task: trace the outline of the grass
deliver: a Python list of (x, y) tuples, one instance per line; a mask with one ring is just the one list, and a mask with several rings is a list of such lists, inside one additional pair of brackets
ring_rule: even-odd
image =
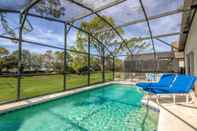
[[(63, 84), (63, 75), (50, 75), (46, 76), (39, 76), (27, 77), (23, 77), (21, 81), (21, 97), (24, 98), (32, 97), (46, 94), (56, 92), (61, 91), (64, 89)], [(18, 79), (9, 77), (10, 78), (0, 77), (0, 103), (11, 100), (15, 100), (16, 98), (17, 84), (17, 80)], [(70, 74), (67, 76), (66, 85), (67, 89), (69, 89), (87, 85), (88, 77), (87, 75), (82, 75)], [(90, 75), (90, 83), (92, 84), (100, 82), (102, 82), (102, 74), (100, 73), (95, 73)], [(106, 81), (111, 80), (112, 80), (112, 73), (110, 72), (106, 73), (105, 72), (105, 77)]]

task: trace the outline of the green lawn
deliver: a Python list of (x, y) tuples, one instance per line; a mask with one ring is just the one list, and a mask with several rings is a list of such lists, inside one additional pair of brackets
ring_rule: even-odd
[[(30, 97), (42, 95), (49, 93), (51, 93), (61, 91), (63, 90), (63, 75), (51, 75), (47, 76), (39, 76), (27, 77), (23, 77), (21, 81), (21, 97), (25, 98)], [(17, 88), (16, 87), (17, 83), (17, 79), (15, 78), (6, 78), (0, 77), (0, 103), (3, 102), (16, 99), (16, 92)], [(67, 80), (66, 85), (67, 89), (75, 88), (80, 86), (84, 86), (87, 85), (87, 81), (88, 79), (87, 75), (79, 75), (71, 74), (67, 76)], [(95, 83), (102, 82), (102, 74), (100, 73), (95, 73), (90, 75), (90, 82), (91, 84)], [(105, 72), (105, 77), (106, 81), (111, 80), (112, 80), (112, 73), (110, 72), (106, 73)]]

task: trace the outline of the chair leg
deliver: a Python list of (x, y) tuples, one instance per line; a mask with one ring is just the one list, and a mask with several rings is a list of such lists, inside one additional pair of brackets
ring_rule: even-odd
[(149, 99), (150, 101), (152, 97), (150, 93), (149, 95)]
[(145, 98), (144, 96), (145, 100), (147, 100), (149, 99), (149, 94), (145, 94)]
[(191, 101), (188, 101), (189, 105), (190, 104), (194, 103), (195, 96), (194, 92), (191, 92)]
[(189, 102), (189, 94), (186, 94), (186, 104), (190, 103)]
[(159, 105), (159, 97), (161, 96), (157, 95), (156, 96), (156, 101)]
[(173, 94), (173, 104), (176, 104), (176, 96), (177, 95)]

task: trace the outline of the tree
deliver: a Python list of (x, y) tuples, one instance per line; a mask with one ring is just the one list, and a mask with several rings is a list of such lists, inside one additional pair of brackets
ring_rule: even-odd
[[(7, 19), (10, 17), (7, 17), (6, 13), (0, 13), (0, 22), (2, 26), (3, 30), (4, 28), (4, 33), (1, 34), (3, 35), (7, 34), (14, 38), (17, 38), (17, 33), (18, 33), (17, 29), (21, 28), (19, 27), (13, 27), (13, 26)], [(28, 19), (27, 18), (24, 24), (23, 31), (23, 33), (25, 33), (29, 32), (33, 30), (33, 28)], [(13, 39), (11, 41), (14, 43), (18, 43), (18, 41)]]
[(16, 56), (12, 54), (10, 55), (9, 55), (4, 58), (5, 60), (4, 68), (5, 68), (7, 72), (11, 72), (12, 71), (16, 72), (17, 68), (18, 61), (17, 56)]
[(0, 57), (2, 57), (9, 54), (9, 52), (6, 48), (0, 47)]
[[(87, 31), (88, 32), (89, 32), (105, 45), (107, 47), (113, 47), (114, 49), (113, 53), (117, 53), (117, 49), (118, 43), (114, 41), (118, 40), (117, 39), (117, 33), (112, 30), (104, 32), (100, 32), (100, 31), (110, 27), (110, 26), (99, 17), (96, 16), (96, 17), (87, 22), (85, 21), (81, 21), (80, 26), (82, 29)], [(77, 34), (76, 46), (76, 50), (83, 51), (85, 51), (85, 47), (87, 47), (88, 40), (88, 36), (84, 33), (80, 31), (78, 31)], [(98, 54), (99, 56), (103, 56), (104, 51), (106, 51), (105, 47), (92, 37), (90, 37), (91, 47), (93, 47)], [(105, 19), (109, 22), (114, 26), (116, 26), (116, 25), (112, 17), (102, 16)], [(103, 70), (103, 66), (101, 61), (94, 63), (95, 65), (91, 65), (96, 68), (97, 67), (96, 65), (99, 65), (101, 70)], [(121, 34), (123, 34), (124, 33), (122, 29), (120, 27), (117, 31)], [(84, 61), (85, 57), (80, 59), (84, 59), (80, 61), (78, 61), (78, 64), (82, 64), (83, 66), (83, 63), (79, 63)], [(105, 53), (104, 55), (106, 55)], [(98, 59), (96, 60), (98, 61)]]
[(133, 55), (131, 55), (128, 51), (126, 54), (127, 58), (126, 56), (126, 60), (132, 60), (134, 54), (135, 55), (141, 53), (145, 51), (147, 50), (145, 49), (151, 49), (152, 45), (151, 43), (145, 41), (139, 40), (141, 38), (132, 38), (129, 40), (127, 40), (128, 46), (132, 51)]
[[(96, 17), (87, 22), (85, 21), (81, 21), (80, 26), (83, 29), (91, 33), (92, 34), (100, 41), (105, 45), (108, 47), (114, 47), (114, 49), (116, 49), (115, 47), (119, 46), (118, 45), (117, 41), (117, 37), (118, 37), (115, 31), (112, 30), (108, 31), (100, 32), (103, 30), (104, 30), (111, 27), (99, 17), (96, 16)], [(91, 36), (90, 42), (91, 40), (91, 46), (95, 48), (99, 55), (102, 56), (102, 48), (105, 48), (93, 38)], [(78, 31), (77, 38), (78, 42), (80, 39), (80, 43), (84, 45), (86, 44), (88, 40), (86, 35), (80, 31)], [(112, 17), (105, 16), (101, 16), (114, 26), (116, 26), (115, 22)], [(125, 33), (124, 32), (121, 28), (118, 28), (117, 31), (121, 34)], [(113, 53), (116, 53), (117, 50), (114, 50), (115, 52)]]
[(57, 51), (54, 53), (55, 59), (55, 61), (53, 63), (53, 67), (55, 71), (59, 72), (63, 72), (64, 68), (64, 52)]
[[(8, 22), (6, 18), (6, 17), (5, 13), (0, 13), (0, 17), (1, 23), (2, 26), (5, 31), (5, 34), (8, 34), (14, 38), (18, 38), (15, 36), (17, 36), (14, 29), (12, 27)], [(13, 39), (12, 41), (16, 43), (15, 39), (14, 41)]]
[(46, 15), (46, 16), (50, 15), (54, 17), (58, 18), (65, 15), (65, 6), (64, 8), (61, 4), (61, 1), (59, 0), (43, 0), (41, 1), (37, 4), (34, 6), (35, 11), (41, 15), (43, 16)]
[(48, 71), (52, 71), (53, 69), (53, 63), (54, 59), (53, 52), (51, 50), (47, 50), (44, 54), (43, 57), (44, 60), (44, 64), (43, 64), (46, 70)]
[(115, 58), (115, 71), (119, 72), (123, 72), (123, 60), (122, 60), (119, 58)]
[[(22, 71), (26, 70), (30, 70), (31, 68), (31, 53), (27, 50), (22, 50), (21, 53), (22, 64), (21, 62), (22, 66), (21, 68), (23, 69), (21, 69)], [(18, 55), (19, 51), (17, 50), (18, 51), (14, 51), (12, 54), (12, 56), (15, 56), (13, 57), (18, 58)]]
[(6, 56), (10, 53), (9, 52), (6, 48), (0, 47), (0, 73), (1, 73), (6, 63), (5, 56)]
[(101, 57), (99, 57), (91, 56), (90, 60), (91, 58), (91, 70), (92, 72), (97, 71), (101, 71), (102, 70)]
[(81, 70), (82, 68), (87, 67), (87, 60), (88, 62), (87, 57), (88, 59), (87, 55), (75, 53), (70, 53), (71, 59), (69, 61), (70, 66), (72, 67), (74, 71), (78, 74), (82, 73)]
[(36, 72), (41, 70), (43, 66), (44, 60), (41, 54), (32, 53), (31, 56), (31, 67), (35, 72), (36, 70)]

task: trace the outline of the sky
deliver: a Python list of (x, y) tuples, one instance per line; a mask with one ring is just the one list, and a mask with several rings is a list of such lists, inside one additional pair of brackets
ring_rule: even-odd
[[(59, 23), (40, 19), (33, 17), (27, 17), (33, 27), (33, 31), (23, 34), (24, 39), (42, 43), (59, 47), (64, 48), (64, 25)], [(123, 24), (127, 22), (133, 21), (145, 18), (143, 12), (141, 8), (138, 0), (127, 0), (127, 1), (113, 7), (107, 9), (98, 13), (98, 14), (112, 17), (117, 25)], [(169, 16), (149, 21), (153, 36), (164, 34), (168, 33), (179, 32), (180, 30), (182, 15), (181, 13)], [(143, 0), (143, 3), (148, 16), (153, 16), (158, 15), (167, 11), (171, 11), (181, 7), (183, 3), (183, 0)], [(135, 37), (144, 37), (149, 36), (149, 31), (146, 22), (128, 26), (123, 28), (124, 31), (123, 38), (128, 39)], [(66, 8), (65, 12), (65, 16), (59, 18), (63, 20), (68, 20), (74, 17), (76, 17), (84, 13), (89, 13), (89, 11), (81, 8), (73, 4), (69, 3), (64, 0), (60, 0)], [(29, 2), (24, 0), (0, 0), (0, 8), (9, 8), (13, 9), (14, 8), (19, 9), (23, 6), (22, 2)], [(85, 0), (83, 4), (87, 5), (93, 9), (97, 9), (101, 7), (106, 4), (109, 4), (113, 0), (96, 0), (98, 1), (90, 0)], [(38, 46), (28, 44), (24, 44), (23, 49), (28, 49), (36, 53), (41, 53), (47, 50), (54, 50), (54, 49)], [(72, 28), (68, 35), (68, 49), (75, 45), (76, 38), (76, 34), (77, 30)], [(0, 47), (4, 47), (12, 51), (17, 49), (16, 44), (14, 44), (10, 41), (2, 38), (0, 40)], [(7, 14), (6, 18), (9, 24), (14, 28), (18, 26), (18, 15), (11, 14)], [(171, 51), (170, 47), (169, 47), (158, 41), (154, 40), (155, 47), (157, 52), (166, 51)], [(179, 36), (173, 36), (171, 37), (160, 38), (169, 43), (179, 40)], [(88, 21), (92, 19), (95, 15), (88, 17), (84, 18), (83, 21)], [(0, 34), (4, 32), (0, 23)], [(74, 24), (79, 27), (80, 20)], [(150, 49), (146, 50), (141, 51), (143, 52), (147, 52), (152, 50)], [(35, 10), (30, 10), (31, 13), (35, 13)], [(151, 44), (151, 40), (145, 41)], [(5, 1), (7, 2), (5, 5)]]

